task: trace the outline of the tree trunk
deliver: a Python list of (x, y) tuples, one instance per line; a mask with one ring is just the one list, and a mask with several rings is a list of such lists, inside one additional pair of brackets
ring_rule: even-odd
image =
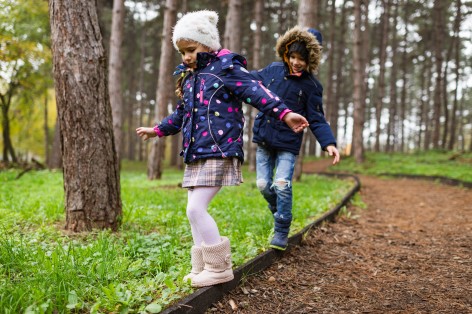
[(107, 63), (98, 21), (96, 2), (91, 0), (71, 3), (63, 0), (49, 0), (49, 7), (55, 87), (56, 91), (58, 114), (61, 130), (62, 153), (64, 166), (64, 180), (66, 219), (66, 229), (77, 232), (90, 230), (94, 228), (117, 230), (121, 220), (122, 210), (120, 191), (119, 164), (116, 153), (113, 134), (112, 116), (107, 83)]
[(380, 41), (379, 54), (380, 52), (379, 61), (379, 67), (380, 65), (379, 74), (378, 84), (377, 99), (375, 105), (376, 130), (375, 135), (375, 145), (374, 149), (376, 152), (380, 152), (381, 117), (382, 117), (383, 102), (385, 94), (385, 74), (387, 54), (387, 50), (389, 31), (389, 22), (390, 14), (391, 0), (382, 0), (383, 8), (384, 6), (382, 17), (382, 24)]
[(321, 22), (317, 19), (318, 17), (318, 11), (319, 9), (316, 0), (300, 0), (298, 10), (298, 25), (306, 27), (316, 27), (314, 26), (318, 24)]
[(363, 130), (365, 115), (365, 99), (362, 98), (365, 78), (365, 63), (363, 55), (362, 42), (363, 38), (362, 23), (362, 16), (367, 13), (362, 11), (363, 1), (361, 0), (354, 0), (354, 17), (353, 52), (353, 82), (354, 86), (353, 95), (354, 113), (353, 120), (354, 118), (353, 135), (353, 154), (357, 163), (362, 163), (364, 159)]
[[(342, 101), (343, 97), (342, 97), (344, 90), (344, 80), (343, 69), (346, 40), (344, 34), (346, 34), (346, 1), (343, 1), (341, 9), (341, 17), (339, 23), (340, 36), (337, 37), (338, 41), (335, 52), (336, 58), (336, 85), (335, 89), (334, 102), (339, 109), (344, 109), (344, 120), (348, 119), (347, 118), (348, 104), (344, 101)], [(346, 138), (347, 127), (347, 123), (344, 121), (343, 128), (343, 138)], [(339, 146), (338, 149), (342, 149)], [(339, 119), (337, 117), (336, 121)], [(342, 104), (342, 106), (339, 105)]]
[[(396, 84), (397, 80), (398, 68), (394, 66), (391, 68), (390, 81), (390, 92), (389, 115), (389, 119), (387, 127), (387, 135), (386, 152), (393, 152), (395, 144), (397, 140), (395, 129), (397, 118), (397, 89)], [(397, 53), (398, 41), (396, 33), (392, 33), (392, 42), (391, 46), (392, 51), (392, 55), (391, 64), (397, 64)], [(393, 25), (397, 25), (398, 15), (398, 4), (394, 4)]]
[(116, 151), (120, 162), (122, 155), (123, 133), (122, 129), (123, 119), (123, 105), (122, 88), (121, 84), (122, 78), (121, 74), (122, 70), (122, 47), (124, 23), (124, 14), (125, 10), (124, 5), (124, 0), (113, 0), (113, 6), (112, 25), (110, 42), (109, 73), (108, 79), (109, 81), (109, 87), (110, 101), (112, 109), (113, 125), (113, 129)]
[[(328, 70), (328, 79), (326, 88), (327, 92), (326, 95), (325, 110), (327, 119), (330, 124), (335, 138), (337, 138), (337, 124), (339, 105), (333, 100), (334, 96), (334, 65), (336, 49), (335, 44), (336, 32), (336, 27), (330, 27), (329, 42)], [(330, 21), (331, 25), (336, 25), (336, 11), (335, 0), (331, 0), (331, 4)]]
[[(156, 122), (161, 121), (167, 116), (168, 112), (167, 108), (172, 99), (171, 94), (174, 89), (169, 88), (168, 82), (170, 77), (172, 77), (172, 73), (173, 47), (171, 39), (172, 33), (172, 28), (176, 22), (177, 4), (177, 0), (166, 0), (166, 7), (164, 15), (164, 22), (162, 36), (161, 54), (159, 63), (160, 67), (159, 71), (157, 91), (156, 95), (155, 118)], [(166, 144), (165, 137), (158, 140), (152, 141), (151, 151), (148, 158), (148, 178), (151, 180), (161, 179), (163, 171), (164, 155)]]
[(438, 149), (440, 142), (440, 127), (441, 105), (442, 76), (442, 68), (443, 58), (442, 54), (443, 42), (443, 23), (442, 21), (444, 13), (443, 12), (442, 0), (435, 0), (433, 10), (433, 21), (435, 37), (435, 42), (434, 44), (435, 48), (434, 53), (435, 59), (436, 73), (436, 77), (434, 91), (434, 103), (433, 120), (434, 126), (432, 140), (433, 144), (433, 148)]
[[(456, 125), (457, 123), (456, 114), (458, 106), (458, 95), (460, 72), (459, 73), (460, 65), (460, 55), (461, 40), (459, 34), (460, 26), (462, 21), (461, 10), (462, 5), (461, 0), (456, 0), (457, 11), (456, 16), (454, 24), (454, 33), (455, 63), (455, 79), (454, 98), (451, 119), (450, 137), (449, 140), (448, 150), (453, 150), (456, 140)], [(462, 115), (462, 110), (461, 109), (459, 116), (460, 119)]]
[(11, 140), (10, 131), (10, 126), (9, 111), (12, 97), (15, 86), (10, 85), (10, 89), (8, 90), (6, 94), (0, 94), (0, 104), (2, 124), (3, 153), (3, 161), (7, 163), (11, 160), (14, 164), (18, 162)]
[(45, 151), (44, 153), (45, 159), (44, 161), (45, 165), (49, 165), (50, 155), (50, 138), (49, 134), (48, 117), (48, 90), (46, 87), (44, 95), (45, 98), (44, 101), (44, 145)]
[[(405, 22), (404, 31), (403, 42), (402, 61), (401, 65), (402, 75), (402, 85), (400, 101), (400, 116), (399, 120), (400, 136), (400, 152), (405, 152), (405, 141), (406, 134), (405, 130), (406, 110), (407, 104), (406, 95), (408, 86), (407, 83), (407, 69), (409, 65), (408, 62), (407, 41), (408, 31), (407, 26), (409, 23), (409, 14), (408, 6), (405, 5), (403, 9), (404, 11), (404, 24)], [(410, 66), (410, 72), (413, 68), (413, 66)], [(405, 2), (402, 3), (405, 4)]]
[(228, 10), (226, 18), (224, 37), (223, 44), (224, 42), (224, 47), (228, 49), (237, 53), (241, 53), (241, 12), (242, 0), (229, 0)]
[[(261, 29), (263, 21), (264, 0), (256, 0), (254, 4), (254, 19), (256, 28), (254, 32), (253, 45), (253, 60), (252, 65), (254, 69), (258, 69), (261, 67), (260, 56), (261, 58), (262, 35), (262, 31)], [(248, 111), (247, 116), (249, 117), (248, 124), (248, 141), (247, 158), (249, 171), (256, 171), (256, 154), (257, 144), (252, 142), (253, 134), (253, 128), (255, 117), (257, 113), (255, 108), (251, 106), (248, 106)]]

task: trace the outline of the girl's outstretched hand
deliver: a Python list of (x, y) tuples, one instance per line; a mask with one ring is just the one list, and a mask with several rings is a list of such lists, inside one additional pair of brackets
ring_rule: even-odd
[(307, 120), (306, 119), (306, 118), (299, 114), (292, 112), (288, 112), (290, 113), (285, 114), (283, 118), (283, 120), (295, 133), (299, 133), (303, 131), (309, 125)]
[(157, 135), (153, 128), (149, 127), (138, 127), (136, 130), (138, 136), (139, 136), (145, 141), (149, 139), (149, 138), (156, 137)]

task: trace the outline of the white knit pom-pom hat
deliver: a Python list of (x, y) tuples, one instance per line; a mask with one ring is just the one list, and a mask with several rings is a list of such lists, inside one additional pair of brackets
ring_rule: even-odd
[(190, 12), (181, 17), (174, 27), (172, 40), (174, 46), (178, 51), (177, 41), (184, 39), (191, 40), (202, 44), (210, 48), (211, 50), (216, 51), (220, 49), (221, 47), (219, 35), (217, 27), (218, 15), (216, 12), (208, 10), (202, 10), (200, 11)]

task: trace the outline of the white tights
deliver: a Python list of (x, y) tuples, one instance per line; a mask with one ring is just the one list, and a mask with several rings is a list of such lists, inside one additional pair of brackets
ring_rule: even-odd
[(222, 187), (196, 187), (193, 189), (188, 189), (188, 200), (186, 212), (191, 226), (191, 230), (195, 247), (196, 246), (200, 248), (203, 241), (206, 245), (214, 245), (221, 242), (219, 231), (215, 221), (207, 211), (209, 203)]

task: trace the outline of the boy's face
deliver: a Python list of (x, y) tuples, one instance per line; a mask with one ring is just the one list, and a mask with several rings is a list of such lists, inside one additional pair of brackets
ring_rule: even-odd
[(176, 43), (182, 58), (182, 60), (187, 67), (194, 69), (196, 68), (197, 54), (197, 53), (202, 52), (209, 52), (210, 50), (209, 48), (201, 44), (194, 41), (182, 39)]
[(307, 63), (304, 59), (300, 53), (296, 52), (292, 52), (289, 57), (289, 64), (291, 68), (294, 73), (299, 73), (307, 69)]

